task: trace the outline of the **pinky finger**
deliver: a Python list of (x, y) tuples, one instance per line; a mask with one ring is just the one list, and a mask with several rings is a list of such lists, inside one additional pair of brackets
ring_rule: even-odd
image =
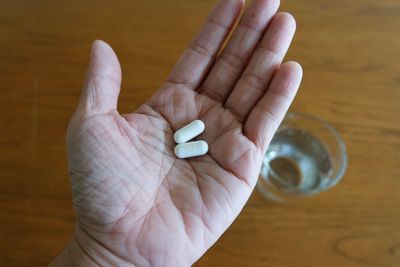
[(259, 147), (264, 154), (274, 134), (284, 117), (298, 90), (302, 77), (302, 68), (297, 62), (288, 62), (280, 66), (271, 83), (269, 88), (264, 95), (254, 107), (248, 117), (244, 126), (244, 134)]

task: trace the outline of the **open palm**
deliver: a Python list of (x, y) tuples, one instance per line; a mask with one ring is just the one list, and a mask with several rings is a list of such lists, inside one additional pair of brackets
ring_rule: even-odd
[[(100, 258), (94, 254), (113, 255), (107, 259), (110, 265), (120, 264), (146, 266), (188, 266), (197, 260), (221, 235), (237, 216), (249, 197), (255, 185), (263, 156), (271, 138), (293, 99), (301, 79), (301, 68), (297, 63), (291, 62), (280, 65), (295, 31), (295, 22), (289, 14), (276, 12), (279, 4), (277, 0), (254, 0), (244, 14), (226, 48), (219, 54), (221, 47), (242, 9), (244, 2), (236, 0), (222, 0), (211, 13), (202, 29), (179, 60), (167, 81), (153, 97), (133, 113), (121, 115), (117, 112), (117, 101), (120, 89), (121, 71), (117, 58), (111, 48), (103, 42), (97, 41), (93, 44), (90, 66), (78, 107), (68, 129), (68, 154), (74, 204), (78, 217), (77, 241), (95, 261)], [(203, 119), (207, 130), (197, 138), (209, 143), (209, 152), (205, 156), (187, 159), (175, 158), (173, 135), (175, 131), (195, 119)]]

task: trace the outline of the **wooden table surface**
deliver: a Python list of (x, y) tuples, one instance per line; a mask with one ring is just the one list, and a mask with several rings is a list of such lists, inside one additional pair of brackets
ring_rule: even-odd
[[(288, 58), (301, 62), (304, 69), (304, 82), (291, 110), (317, 115), (333, 124), (339, 131), (347, 144), (349, 160), (349, 166), (342, 182), (331, 190), (318, 196), (282, 206), (266, 200), (256, 191), (238, 218), (222, 237), (195, 266), (272, 266), (276, 267), (377, 266), (400, 266), (400, 0), (317, 0), (283, 1), (281, 10), (289, 11), (297, 18), (298, 30)], [(65, 150), (65, 129), (76, 104), (87, 63), (90, 44), (96, 38), (105, 39), (115, 48), (123, 67), (123, 89), (120, 101), (121, 112), (132, 111), (149, 97), (163, 82), (177, 58), (200, 25), (215, 0), (156, 0), (150, 1), (128, 0), (53, 1), (49, 0), (2, 0), (0, 4), (0, 266), (44, 266), (61, 250), (70, 237), (74, 225), (74, 221)]]

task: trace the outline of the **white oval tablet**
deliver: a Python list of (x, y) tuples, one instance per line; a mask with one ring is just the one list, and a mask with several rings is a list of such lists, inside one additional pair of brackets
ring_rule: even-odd
[(174, 152), (177, 157), (182, 159), (185, 158), (194, 157), (204, 155), (208, 152), (208, 144), (204, 141), (194, 141), (192, 142), (184, 143), (176, 145)]
[(204, 131), (205, 127), (205, 125), (203, 121), (199, 120), (194, 120), (194, 121), (175, 132), (174, 137), (175, 142), (179, 144), (184, 143), (192, 139), (200, 134)]

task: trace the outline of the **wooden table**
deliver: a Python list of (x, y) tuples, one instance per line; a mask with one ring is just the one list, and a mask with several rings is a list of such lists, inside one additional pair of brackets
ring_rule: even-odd
[[(282, 8), (294, 14), (298, 22), (298, 31), (288, 57), (302, 63), (305, 75), (301, 90), (291, 110), (318, 115), (336, 126), (348, 145), (349, 167), (342, 182), (332, 190), (315, 197), (284, 205), (268, 202), (256, 191), (235, 223), (195, 266), (271, 266), (275, 267), (378, 266), (400, 266), (400, 0), (303, 0), (299, 1), (283, 1)], [(124, 80), (120, 104), (121, 112), (132, 111), (155, 91), (164, 80), (178, 56), (201, 24), (215, 0), (154, 0), (150, 1), (128, 0), (107, 1), (103, 0), (78, 1), (24, 0), (2, 0), (0, 6), (0, 266), (44, 266), (59, 252), (69, 239), (74, 225), (65, 149), (65, 130), (76, 103), (87, 63), (90, 44), (96, 38), (104, 39), (114, 47), (122, 63)]]

